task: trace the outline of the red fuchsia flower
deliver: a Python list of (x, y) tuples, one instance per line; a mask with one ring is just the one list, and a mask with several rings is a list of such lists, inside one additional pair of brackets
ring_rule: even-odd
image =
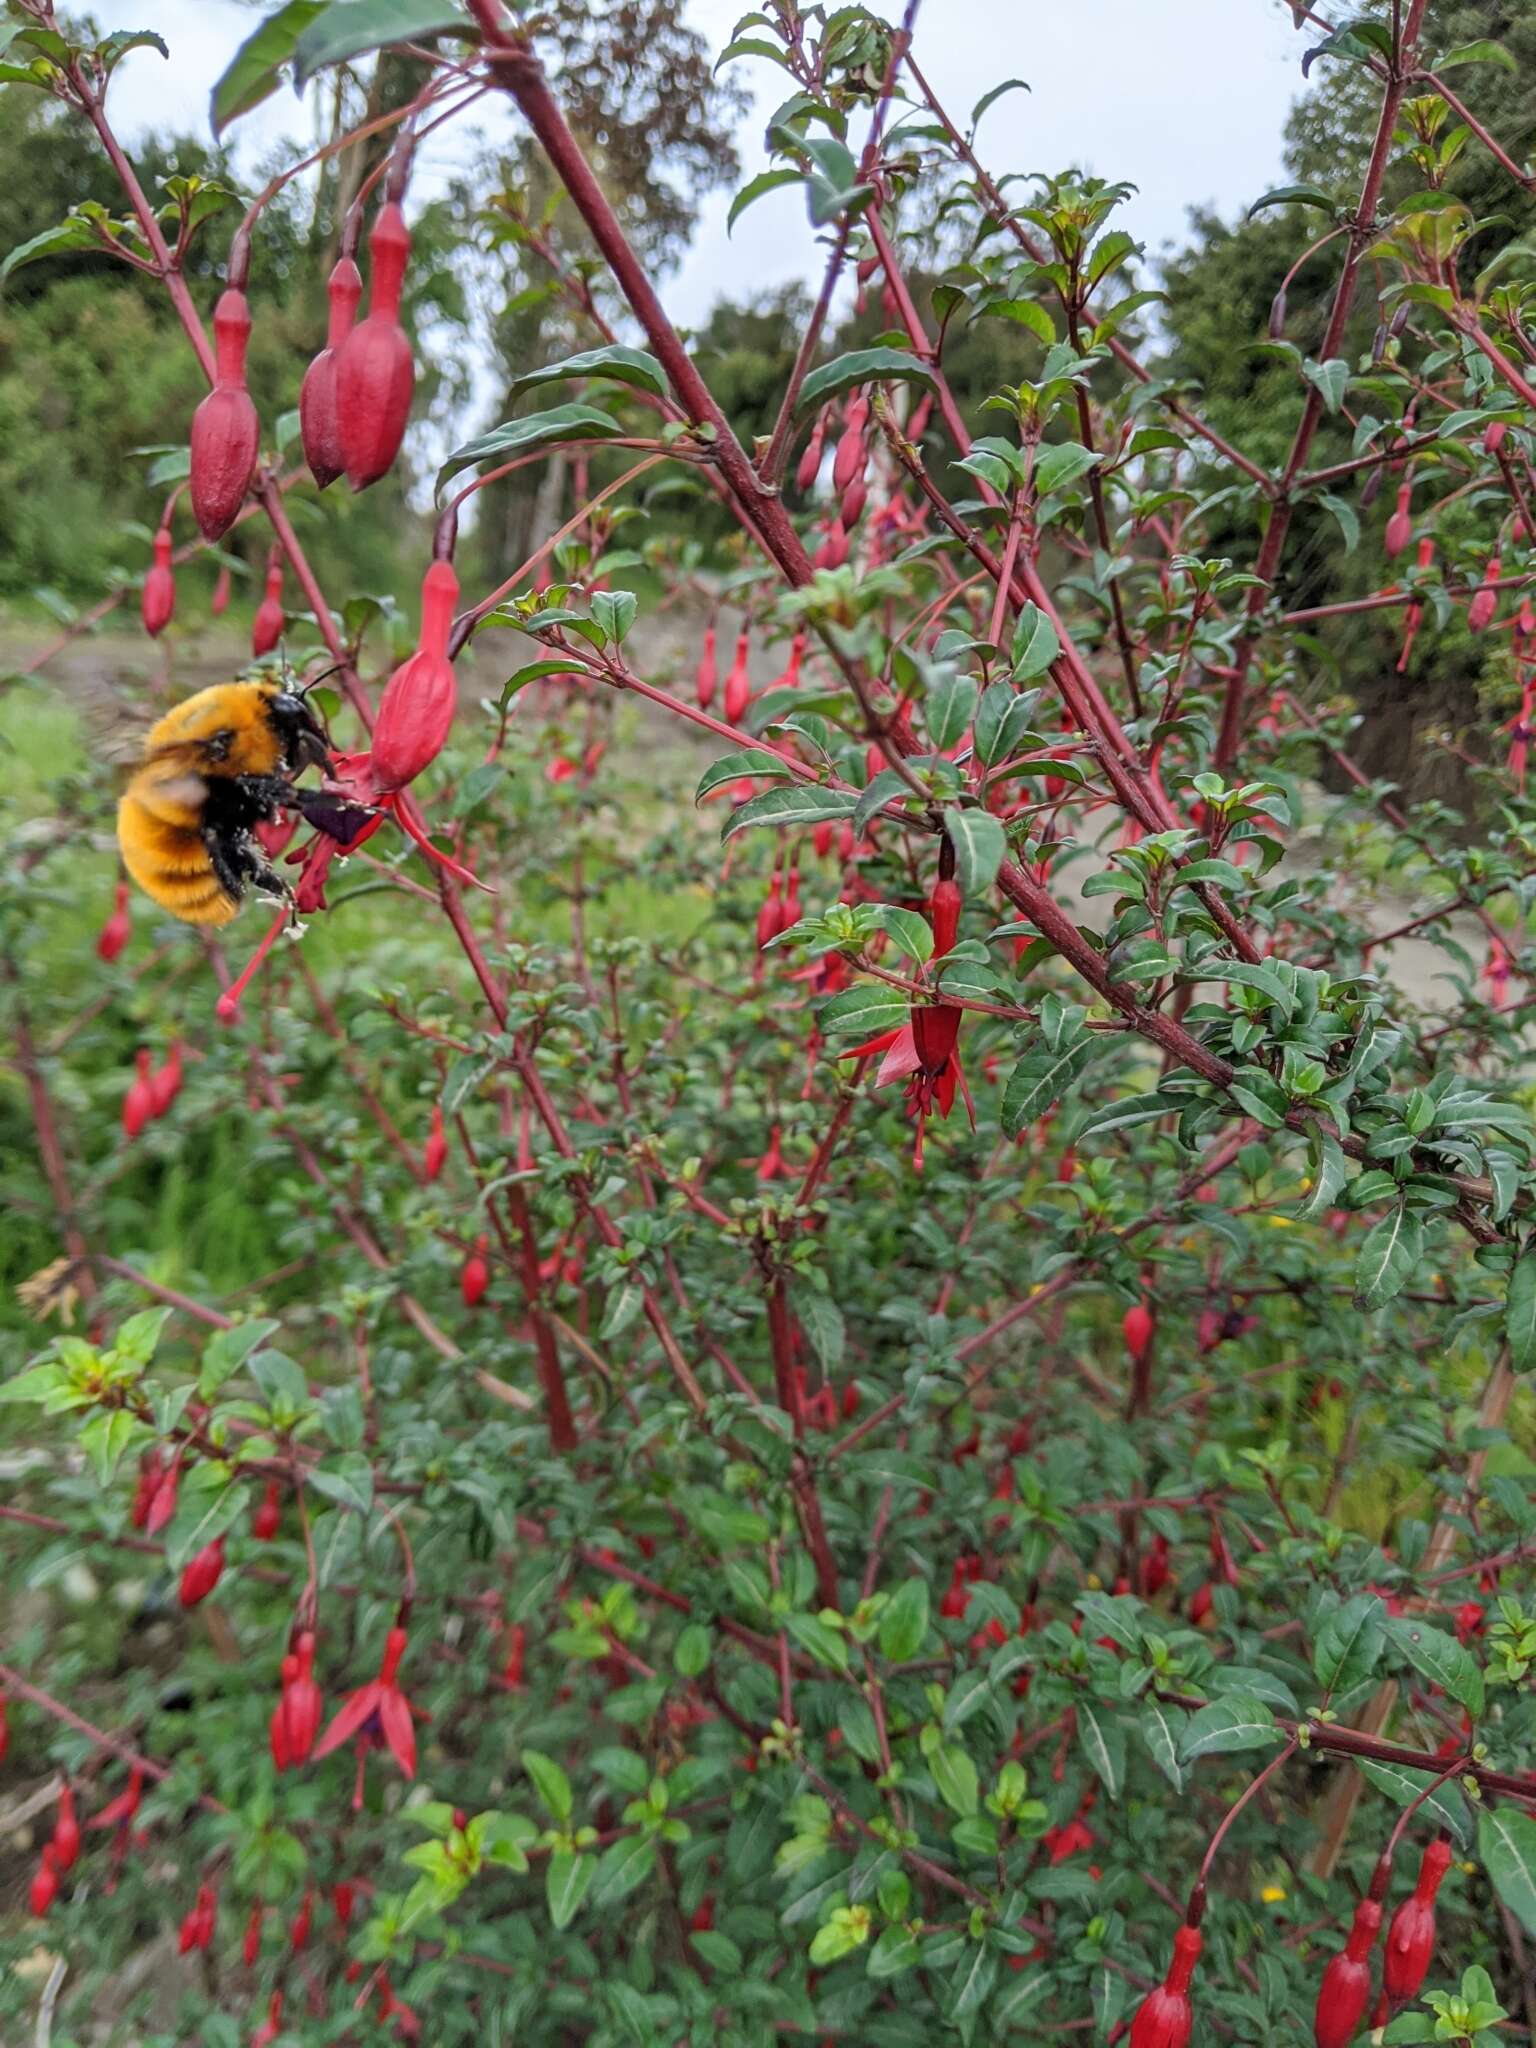
[(447, 740), (456, 710), (457, 690), (447, 646), (460, 585), (451, 562), (442, 559), (431, 563), (423, 580), (420, 627), (416, 652), (395, 670), (384, 690), (372, 739), (372, 778), (378, 791), (393, 791), (410, 783), (438, 756)]
[(717, 682), (716, 627), (712, 624), (705, 628), (702, 653), (696, 674), (696, 697), (699, 708), (707, 710), (714, 699)]
[(277, 1535), (280, 1524), (281, 1510), (281, 1491), (277, 1479), (269, 1479), (266, 1483), (262, 1502), (252, 1517), (252, 1535), (258, 1540), (264, 1542), (271, 1541)]
[(833, 489), (840, 495), (846, 492), (856, 479), (862, 476), (868, 460), (865, 433), (870, 407), (868, 398), (861, 391), (850, 401), (845, 414), (845, 426), (835, 449), (832, 477)]
[(1524, 791), (1529, 747), (1533, 730), (1533, 708), (1536, 704), (1536, 678), (1527, 678), (1523, 687), (1520, 711), (1507, 728), (1512, 736), (1505, 766), (1517, 790)]
[(362, 292), (362, 277), (352, 256), (346, 253), (334, 265), (327, 284), (329, 307), (327, 344), (310, 362), (302, 382), (299, 403), (301, 436), (306, 462), (318, 487), (324, 491), (345, 469), (338, 419), (337, 367), (340, 350), (352, 331)]
[(89, 1830), (103, 1830), (128, 1826), (137, 1814), (142, 1800), (144, 1776), (141, 1766), (135, 1764), (131, 1769), (127, 1787), (87, 1822)]
[[(801, 629), (793, 637), (786, 667), (770, 686), (774, 689), (791, 689), (799, 687), (806, 640), (805, 630)], [(831, 829), (830, 821), (826, 821), (828, 841), (830, 845)], [(824, 853), (825, 848), (818, 846), (818, 851)]]
[(867, 502), (868, 489), (865, 478), (861, 475), (854, 479), (843, 493), (840, 501), (839, 516), (842, 524), (850, 529), (857, 525)]
[(1497, 420), (1490, 423), (1485, 430), (1482, 442), (1484, 453), (1497, 456), (1508, 430), (1508, 422)]
[(1175, 1933), (1173, 1953), (1164, 1982), (1149, 1993), (1138, 2010), (1131, 2027), (1129, 2048), (1187, 2048), (1193, 2025), (1193, 2008), (1187, 1991), (1203, 1945), (1199, 1928), (1183, 1924)]
[(467, 1309), (476, 1307), (483, 1298), (488, 1288), (490, 1275), (486, 1254), (489, 1239), (483, 1234), (477, 1240), (474, 1249), (463, 1265), (460, 1276), (460, 1286), (462, 1298)]
[(270, 2048), (281, 2032), (284, 1998), (283, 1992), (279, 1990), (272, 1993), (269, 2001), (267, 2018), (252, 2037), (250, 2048)]
[(153, 1536), (166, 1526), (175, 1514), (179, 1490), (180, 1460), (178, 1456), (172, 1459), (160, 1475), (149, 1498), (144, 1525), (146, 1534)]
[(125, 1094), (121, 1112), (121, 1122), (124, 1133), (129, 1139), (135, 1139), (154, 1115), (150, 1068), (152, 1055), (147, 1048), (140, 1048), (136, 1054), (136, 1073)]
[(263, 657), (276, 647), (284, 632), (285, 620), (282, 600), (283, 567), (275, 553), (267, 568), (264, 597), (254, 617), (252, 633), (252, 650), (255, 657)]
[(32, 1879), (28, 1896), (29, 1910), (35, 1917), (45, 1917), (56, 1899), (60, 1886), (60, 1877), (54, 1863), (51, 1845), (45, 1845), (38, 1868)]
[(1142, 1363), (1149, 1349), (1155, 1332), (1155, 1320), (1151, 1310), (1143, 1303), (1137, 1303), (1126, 1311), (1122, 1319), (1122, 1331), (1127, 1350), (1133, 1362)]
[(1465, 1647), (1483, 1632), (1486, 1620), (1486, 1612), (1482, 1604), (1475, 1600), (1469, 1600), (1460, 1604), (1455, 1610), (1454, 1621), (1458, 1641)]
[(231, 597), (232, 587), (231, 574), (228, 566), (221, 566), (215, 584), (210, 606), (211, 615), (218, 618), (227, 610)]
[(755, 929), (756, 944), (759, 951), (769, 945), (783, 929), (781, 883), (779, 873), (775, 869), (768, 893), (759, 909)]
[(1371, 1984), (1370, 1953), (1381, 1925), (1382, 1907), (1378, 1900), (1368, 1896), (1358, 1903), (1345, 1948), (1332, 1958), (1323, 1974), (1314, 2019), (1315, 2048), (1347, 2048), (1363, 2021), (1369, 2001)]
[(756, 1166), (756, 1178), (765, 1183), (788, 1177), (788, 1169), (782, 1156), (781, 1127), (776, 1123), (771, 1129), (768, 1147), (758, 1160)]
[(817, 418), (810, 438), (797, 466), (796, 481), (798, 489), (803, 493), (807, 493), (813, 489), (819, 473), (823, 455), (827, 417), (825, 409)]
[(220, 1536), (197, 1552), (185, 1567), (181, 1575), (178, 1595), (179, 1603), (185, 1610), (197, 1605), (215, 1589), (225, 1569), (225, 1538)]
[(1188, 1608), (1188, 1618), (1192, 1626), (1200, 1627), (1211, 1614), (1214, 1600), (1214, 1585), (1208, 1581), (1197, 1588), (1190, 1600)]
[(306, 1949), (310, 1937), (312, 1921), (313, 1894), (311, 1889), (306, 1889), (299, 1909), (290, 1925), (289, 1934), (290, 1948), (297, 1953), (301, 1953)]
[(286, 813), (273, 818), (258, 820), (253, 828), (255, 836), (269, 859), (276, 860), (285, 852), (297, 833), (300, 821), (297, 813)]
[(1399, 488), (1394, 512), (1388, 521), (1385, 531), (1385, 551), (1389, 557), (1395, 557), (1406, 549), (1411, 539), (1412, 523), (1410, 504), (1412, 486), (1411, 481), (1405, 480)]
[(751, 701), (751, 683), (748, 664), (749, 634), (745, 628), (738, 636), (734, 661), (725, 683), (723, 701), (723, 711), (726, 722), (735, 725), (740, 723)]
[(803, 915), (803, 906), (799, 891), (799, 871), (797, 862), (790, 868), (785, 884), (781, 912), (780, 933), (787, 932), (800, 922)]
[(813, 558), (813, 568), (818, 569), (834, 569), (840, 567), (847, 561), (849, 550), (848, 534), (840, 519), (831, 521), (825, 529), (824, 537)]
[(428, 1182), (433, 1182), (441, 1175), (448, 1156), (448, 1146), (440, 1104), (435, 1104), (432, 1111), (430, 1132), (423, 1154), (423, 1175)]
[(1497, 584), (1501, 571), (1500, 556), (1495, 554), (1488, 559), (1483, 580), (1468, 606), (1467, 623), (1472, 632), (1482, 632), (1492, 623), (1498, 600)]
[(61, 1785), (55, 1826), (50, 1845), (54, 1866), (60, 1874), (66, 1873), (78, 1858), (81, 1842), (81, 1832), (77, 1816), (73, 1791), (68, 1783)]
[(245, 360), (252, 322), (243, 290), (231, 286), (220, 297), (213, 318), (216, 352), (215, 385), (194, 412), (191, 430), (190, 496), (194, 515), (205, 540), (218, 540), (233, 524), (243, 505), (256, 470), (260, 433), (255, 407), (246, 386)]
[(331, 1901), (338, 1925), (344, 1936), (349, 1926), (353, 1912), (355, 1900), (354, 1886), (348, 1882), (339, 1882), (331, 1888)]
[(361, 1756), (370, 1747), (386, 1747), (407, 1779), (415, 1776), (416, 1746), (412, 1721), (413, 1707), (396, 1681), (398, 1669), (408, 1644), (407, 1630), (397, 1625), (389, 1630), (378, 1677), (356, 1690), (346, 1701), (313, 1751), (316, 1762), (356, 1736), (359, 1744), (359, 1795), (361, 1790)]
[(1440, 1837), (1425, 1848), (1413, 1894), (1401, 1903), (1391, 1922), (1386, 1939), (1383, 1966), (1383, 1992), (1395, 2002), (1405, 2002), (1417, 1996), (1427, 1974), (1436, 1942), (1435, 1897), (1452, 1860), (1450, 1842)]
[(242, 1947), (243, 1960), (247, 1968), (254, 1968), (259, 1960), (264, 1918), (264, 1908), (259, 1901), (251, 1909), (244, 1932)]
[(197, 1950), (207, 1950), (212, 1942), (216, 1926), (217, 1894), (211, 1886), (203, 1885), (199, 1889), (195, 1906), (182, 1920), (177, 1947), (182, 1955)]
[(1508, 998), (1508, 984), (1513, 966), (1512, 955), (1501, 940), (1494, 938), (1491, 943), (1483, 974), (1483, 978), (1489, 990), (1490, 1007), (1497, 1011), (1505, 1008)]
[(1050, 1863), (1055, 1866), (1077, 1854), (1084, 1853), (1094, 1845), (1097, 1837), (1081, 1818), (1075, 1818), (1063, 1826), (1048, 1829), (1043, 1837), (1048, 1850)]
[(356, 492), (386, 474), (397, 456), (409, 416), (414, 383), (414, 365), (409, 342), (399, 324), (399, 302), (411, 241), (399, 204), (393, 198), (380, 208), (369, 237), (371, 268), (369, 315), (350, 330), (336, 357), (336, 399), (339, 442), (348, 482)]
[(131, 935), (130, 892), (127, 882), (119, 881), (115, 888), (113, 911), (103, 925), (97, 938), (96, 949), (99, 958), (107, 963), (114, 962), (124, 949)]
[(269, 1724), (269, 1742), (275, 1765), (281, 1771), (304, 1762), (310, 1757), (322, 1716), (323, 1704), (321, 1691), (313, 1676), (316, 1637), (307, 1629), (298, 1635), (295, 1651), (282, 1660), (280, 1697)]
[(1146, 1599), (1153, 1597), (1167, 1584), (1171, 1574), (1169, 1559), (1169, 1542), (1165, 1536), (1159, 1534), (1154, 1536), (1147, 1555), (1142, 1562), (1140, 1572), (1141, 1592)]
[(526, 1650), (526, 1630), (522, 1623), (514, 1623), (506, 1630), (507, 1656), (501, 1675), (501, 1684), (512, 1691), (523, 1687)]
[(183, 1075), (180, 1040), (172, 1040), (165, 1064), (153, 1073), (150, 1079), (151, 1109), (153, 1116), (157, 1118), (167, 1113), (174, 1103), (182, 1085)]
[(153, 542), (153, 564), (146, 577), (141, 596), (141, 616), (146, 632), (156, 638), (170, 622), (175, 610), (175, 583), (172, 562), (172, 537), (168, 527), (162, 526), (156, 532)]

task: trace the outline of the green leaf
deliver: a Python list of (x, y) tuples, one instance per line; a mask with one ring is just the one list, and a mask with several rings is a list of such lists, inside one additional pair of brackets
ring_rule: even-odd
[(1251, 1694), (1234, 1693), (1212, 1701), (1191, 1715), (1180, 1744), (1180, 1760), (1189, 1764), (1207, 1755), (1227, 1754), (1270, 1747), (1280, 1737), (1270, 1707)]
[(942, 753), (956, 745), (971, 723), (976, 707), (978, 692), (976, 681), (967, 675), (941, 674), (928, 693), (925, 708), (925, 719), (930, 740), (935, 751)]
[(924, 1579), (914, 1577), (905, 1581), (893, 1596), (881, 1616), (878, 1637), (881, 1655), (890, 1663), (903, 1663), (916, 1657), (927, 1637), (930, 1610), (928, 1586)]
[(1424, 1676), (1467, 1709), (1474, 1720), (1482, 1716), (1485, 1700), (1483, 1672), (1468, 1650), (1454, 1638), (1414, 1617), (1388, 1617), (1385, 1630), (1390, 1640)]
[(955, 852), (958, 879), (963, 894), (968, 897), (979, 894), (991, 887), (1008, 847), (1003, 823), (989, 812), (974, 808), (947, 806), (943, 814), (946, 833)]
[(562, 1824), (570, 1820), (574, 1803), (572, 1789), (567, 1775), (559, 1765), (542, 1752), (525, 1748), (521, 1754), (521, 1763), (553, 1820)]
[(253, 1351), (280, 1327), (275, 1320), (253, 1319), (216, 1332), (205, 1346), (200, 1363), (198, 1382), (199, 1399), (209, 1401), (220, 1387), (239, 1370)]
[(1362, 1243), (1355, 1273), (1354, 1304), (1361, 1311), (1373, 1311), (1393, 1298), (1403, 1289), (1421, 1261), (1423, 1245), (1423, 1225), (1421, 1219), (1401, 1204), (1372, 1228)]
[(1076, 442), (1047, 445), (1041, 452), (1034, 471), (1037, 494), (1042, 497), (1054, 490), (1067, 488), (1096, 466), (1100, 459), (1098, 455)]
[(934, 381), (931, 368), (910, 352), (888, 347), (874, 347), (841, 355), (810, 373), (801, 386), (796, 405), (797, 416), (802, 417), (836, 395), (870, 382), (895, 380), (931, 387)]
[(1319, 209), (1332, 214), (1336, 211), (1336, 205), (1329, 195), (1316, 186), (1304, 184), (1289, 184), (1266, 192), (1249, 207), (1246, 218), (1251, 220), (1260, 210), (1273, 205), (1295, 203)]
[(597, 1863), (594, 1857), (556, 1850), (551, 1856), (546, 1872), (546, 1897), (554, 1929), (558, 1931), (569, 1925), (579, 1911), (596, 1871)]
[(110, 1483), (124, 1453), (136, 1435), (148, 1435), (147, 1427), (130, 1411), (121, 1408), (97, 1413), (80, 1429), (79, 1444), (91, 1461), (99, 1484), (104, 1488)]
[(835, 791), (816, 784), (801, 783), (787, 788), (779, 788), (759, 793), (732, 813), (721, 833), (722, 841), (727, 841), (743, 830), (761, 825), (777, 828), (801, 828), (829, 820), (840, 820), (851, 816), (858, 800), (850, 793)]
[(396, 43), (422, 40), (443, 32), (471, 33), (469, 21), (461, 8), (444, 0), (330, 0), (324, 11), (299, 37), (294, 49), (294, 81), (300, 88), (320, 69)]
[(1335, 414), (1340, 410), (1350, 377), (1350, 364), (1343, 358), (1331, 358), (1321, 364), (1308, 358), (1301, 366), (1303, 375), (1322, 397), (1325, 409), (1330, 414)]
[(1506, 1300), (1505, 1333), (1510, 1347), (1512, 1368), (1517, 1372), (1527, 1371), (1536, 1361), (1536, 1244), (1529, 1241), (1510, 1274)]
[(1366, 1592), (1355, 1595), (1325, 1616), (1317, 1631), (1313, 1649), (1313, 1669), (1319, 1683), (1329, 1692), (1349, 1692), (1372, 1675), (1385, 1642), (1385, 1605), (1377, 1594)]
[[(653, 1836), (631, 1835), (613, 1843), (598, 1860), (592, 1875), (592, 1904), (601, 1911), (616, 1904), (643, 1883), (656, 1865), (657, 1846)], [(581, 1862), (588, 1865), (592, 1859), (583, 1857)]]
[(870, 982), (860, 984), (833, 997), (819, 1012), (820, 1029), (827, 1035), (846, 1035), (869, 1038), (902, 1028), (908, 1019), (908, 1001), (903, 993), (884, 984)]
[(214, 87), (210, 107), (210, 123), (216, 139), (230, 122), (257, 106), (279, 88), (283, 67), (291, 61), (298, 39), (326, 10), (327, 0), (289, 0), (247, 37)]
[(371, 1459), (360, 1451), (324, 1461), (307, 1472), (305, 1483), (321, 1493), (360, 1513), (369, 1513), (373, 1503), (373, 1467)]
[[(619, 423), (607, 413), (586, 404), (573, 403), (507, 421), (455, 450), (439, 470), (434, 488), (439, 496), (445, 482), (462, 469), (484, 462), (499, 462), (551, 443), (610, 438), (622, 432)], [(527, 625), (538, 625), (536, 614)]]
[(958, 2026), (979, 2009), (994, 1988), (1002, 1960), (995, 1950), (982, 1941), (973, 1939), (950, 1980), (945, 2001), (946, 2016), (950, 2023)]
[(658, 397), (667, 395), (667, 382), (659, 361), (648, 352), (617, 343), (576, 354), (525, 372), (514, 380), (506, 396), (509, 404), (525, 391), (547, 383), (571, 378), (596, 377), (646, 391)]
[(1093, 1114), (1079, 1129), (1078, 1138), (1130, 1128), (1172, 1114), (1178, 1114), (1185, 1106), (1185, 1098), (1154, 1092), (1119, 1098)]
[(875, 1981), (882, 1981), (916, 1967), (921, 1959), (921, 1949), (916, 1937), (903, 1925), (890, 1925), (884, 1928), (869, 1952), (866, 1968), (868, 1976)]
[(988, 108), (1000, 98), (1012, 90), (1022, 90), (1029, 93), (1032, 89), (1025, 80), (1017, 78), (1011, 78), (987, 90), (976, 104), (972, 111), (971, 130), (973, 136), (982, 116)]
[(921, 965), (931, 959), (933, 948), (933, 933), (927, 919), (919, 913), (897, 906), (879, 904), (870, 906), (870, 915), (877, 928), (887, 933), (906, 956)]
[(1536, 1936), (1536, 1818), (1507, 1805), (1494, 1809), (1484, 1809), (1479, 1817), (1478, 1832), (1479, 1852), (1497, 1895), (1531, 1935)]
[(1016, 625), (1011, 651), (1012, 672), (1016, 680), (1027, 681), (1046, 672), (1060, 654), (1060, 641), (1052, 620), (1034, 603), (1026, 603)]
[(979, 1808), (979, 1784), (976, 1766), (965, 1749), (953, 1744), (939, 1747), (927, 1760), (936, 1788), (947, 1806), (964, 1817), (974, 1816)]
[(697, 786), (694, 800), (697, 805), (717, 789), (739, 780), (773, 774), (781, 777), (789, 773), (782, 759), (761, 749), (742, 749), (720, 757), (706, 769)]
[(62, 253), (102, 247), (101, 240), (88, 221), (72, 216), (57, 226), (43, 231), (12, 250), (0, 264), (0, 284), (13, 272), (31, 262)]
[(1093, 1037), (1085, 1035), (1053, 1053), (1043, 1048), (1027, 1054), (1019, 1061), (1005, 1088), (1000, 1117), (1003, 1133), (1012, 1139), (1047, 1113), (1086, 1067), (1095, 1050)]
[(113, 32), (97, 45), (95, 54), (104, 69), (110, 73), (127, 54), (137, 48), (154, 48), (168, 62), (170, 54), (167, 44), (159, 34), (148, 30), (119, 30)]
[[(673, 1658), (675, 1666), (681, 1675), (692, 1678), (700, 1676), (708, 1667), (712, 1654), (713, 1640), (710, 1628), (701, 1622), (689, 1622), (680, 1632), (674, 1647)], [(641, 1765), (642, 1781), (645, 1771), (644, 1759), (636, 1759)], [(643, 1781), (639, 1786), (630, 1788), (637, 1791), (645, 1789)], [(622, 1753), (627, 1756), (635, 1754), (627, 1751)]]
[(842, 1367), (846, 1338), (844, 1318), (838, 1305), (831, 1297), (808, 1286), (797, 1286), (793, 1295), (794, 1310), (813, 1352), (826, 1373), (833, 1374)]
[(1182, 1710), (1149, 1700), (1142, 1706), (1139, 1723), (1140, 1731), (1153, 1760), (1177, 1792), (1183, 1789), (1184, 1775), (1179, 1759), (1179, 1749), (1187, 1719)]
[(766, 171), (755, 177), (734, 195), (727, 217), (727, 233), (729, 237), (739, 216), (758, 199), (775, 189), (801, 182), (802, 174), (794, 168), (780, 168)]
[(998, 682), (991, 685), (981, 696), (974, 718), (973, 739), (978, 758), (989, 767), (1007, 760), (1017, 751), (1024, 734), (1028, 731), (1033, 702), (1032, 695), (1018, 695), (1008, 682)]
[(849, 1671), (849, 1653), (847, 1641), (841, 1632), (815, 1615), (792, 1613), (787, 1618), (787, 1626), (790, 1634), (816, 1661), (829, 1669), (842, 1673)]
[[(1426, 1821), (1445, 1828), (1463, 1849), (1471, 1845), (1472, 1827), (1465, 1799), (1452, 1783), (1446, 1783), (1424, 1799), (1420, 1812)], [(1363, 1758), (1354, 1761), (1369, 1782), (1400, 1806), (1405, 1806), (1418, 1797), (1433, 1780), (1435, 1773), (1409, 1771)]]
[(637, 598), (628, 591), (594, 593), (590, 601), (590, 609), (593, 620), (604, 633), (608, 642), (613, 645), (621, 644), (633, 625), (638, 609)]
[(1125, 1780), (1126, 1764), (1126, 1740), (1124, 1726), (1101, 1709), (1096, 1703), (1083, 1698), (1077, 1707), (1077, 1730), (1082, 1747), (1111, 1800), (1118, 1799)]
[(1442, 70), (1461, 64), (1494, 62), (1512, 73), (1519, 71), (1517, 60), (1505, 46), (1492, 39), (1484, 38), (1458, 46), (1441, 58), (1435, 68)]

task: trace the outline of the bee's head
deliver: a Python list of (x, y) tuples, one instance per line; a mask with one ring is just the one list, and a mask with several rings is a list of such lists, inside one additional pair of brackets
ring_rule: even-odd
[(324, 769), (329, 765), (330, 746), (328, 733), (304, 695), (280, 688), (267, 699), (267, 714), (280, 742), (284, 756), (296, 771), (310, 765)]

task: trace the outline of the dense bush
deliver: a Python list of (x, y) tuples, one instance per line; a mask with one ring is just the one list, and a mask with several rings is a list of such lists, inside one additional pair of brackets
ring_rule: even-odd
[[(514, 99), (632, 318), (615, 320), (590, 253), (556, 274), (592, 345), (515, 383), (509, 419), (453, 456), (424, 529), (421, 652), (388, 602), (315, 581), (305, 544), (333, 512), (266, 436), (237, 532), (269, 541), (286, 622), (252, 674), (290, 664), (334, 717), (333, 790), (370, 810), (366, 837), (261, 828), (299, 904), (197, 934), (115, 885), (101, 722), (15, 678), (5, 700), (0, 912), (7, 1228), (5, 1778), (13, 1833), (0, 2014), (64, 2043), (705, 2042), (1125, 2039), (1132, 2045), (1502, 2039), (1528, 2016), (1536, 1879), (1530, 1368), (1536, 1357), (1535, 1174), (1522, 1004), (1536, 813), (1523, 791), (1535, 663), (1529, 251), (1442, 189), (1449, 141), (1435, 57), (1474, 82), (1499, 48), (1447, 51), (1422, 0), (1309, 36), (1370, 100), (1365, 186), (1341, 217), (1333, 312), (1310, 354), (1275, 338), (1300, 401), (1287, 446), (1256, 461), (1131, 353), (1145, 298), (1114, 188), (1083, 177), (996, 182), (932, 94), (903, 27), (773, 0), (732, 46), (786, 71), (771, 179), (801, 184), (827, 251), (827, 289), (754, 449), (742, 447), (663, 312), (524, 39), (496, 1), (334, 0), (260, 25), (215, 94), (216, 121), (390, 42), (402, 77), (345, 238), (408, 190), (412, 135), (483, 87)], [(1293, 523), (1323, 501), (1341, 540), (1379, 528), (1398, 582), (1330, 613), (1400, 619), (1410, 680), (1475, 632), (1502, 650), (1515, 728), (1462, 736), (1478, 814), (1401, 809), (1351, 763), (1348, 714), (1315, 681), (1317, 617), (1276, 597)], [(117, 249), (168, 297), (205, 371), (214, 288), (187, 289), (198, 195), (126, 189), (120, 219), (72, 215), (48, 249)], [(432, 635), (473, 493), (556, 460), (534, 553)], [(108, 82), (124, 44), (69, 45), (44, 0), (26, 0), (0, 74), (111, 137)], [(948, 339), (996, 319), (1031, 352), (974, 440), (943, 371)], [(401, 342), (372, 331), (388, 373), (338, 373), (340, 433), (399, 439)], [(196, 561), (186, 486), (217, 527), (176, 418), (144, 517)], [(209, 673), (186, 574), (176, 617), (130, 588), (168, 652), (156, 713)], [(821, 324), (845, 268), (888, 324), (865, 348), (827, 358)], [(260, 202), (231, 240), (227, 279), (263, 327)], [(936, 224), (963, 258), (918, 299), (901, 252)], [(731, 515), (723, 547), (675, 536), (690, 493)], [(1410, 992), (1392, 974), (1406, 941), (1431, 949), (1441, 979)], [(1210, 531), (1253, 536), (1252, 556), (1205, 553)], [(1492, 151), (1466, 87), (1462, 149)]]

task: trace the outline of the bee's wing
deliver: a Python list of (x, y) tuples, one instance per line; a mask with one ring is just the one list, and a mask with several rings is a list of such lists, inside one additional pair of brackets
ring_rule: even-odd
[(92, 757), (112, 766), (133, 767), (143, 762), (147, 736), (159, 713), (159, 708), (140, 697), (131, 696), (115, 684), (103, 682), (88, 693), (71, 694), (72, 706), (81, 718)]

